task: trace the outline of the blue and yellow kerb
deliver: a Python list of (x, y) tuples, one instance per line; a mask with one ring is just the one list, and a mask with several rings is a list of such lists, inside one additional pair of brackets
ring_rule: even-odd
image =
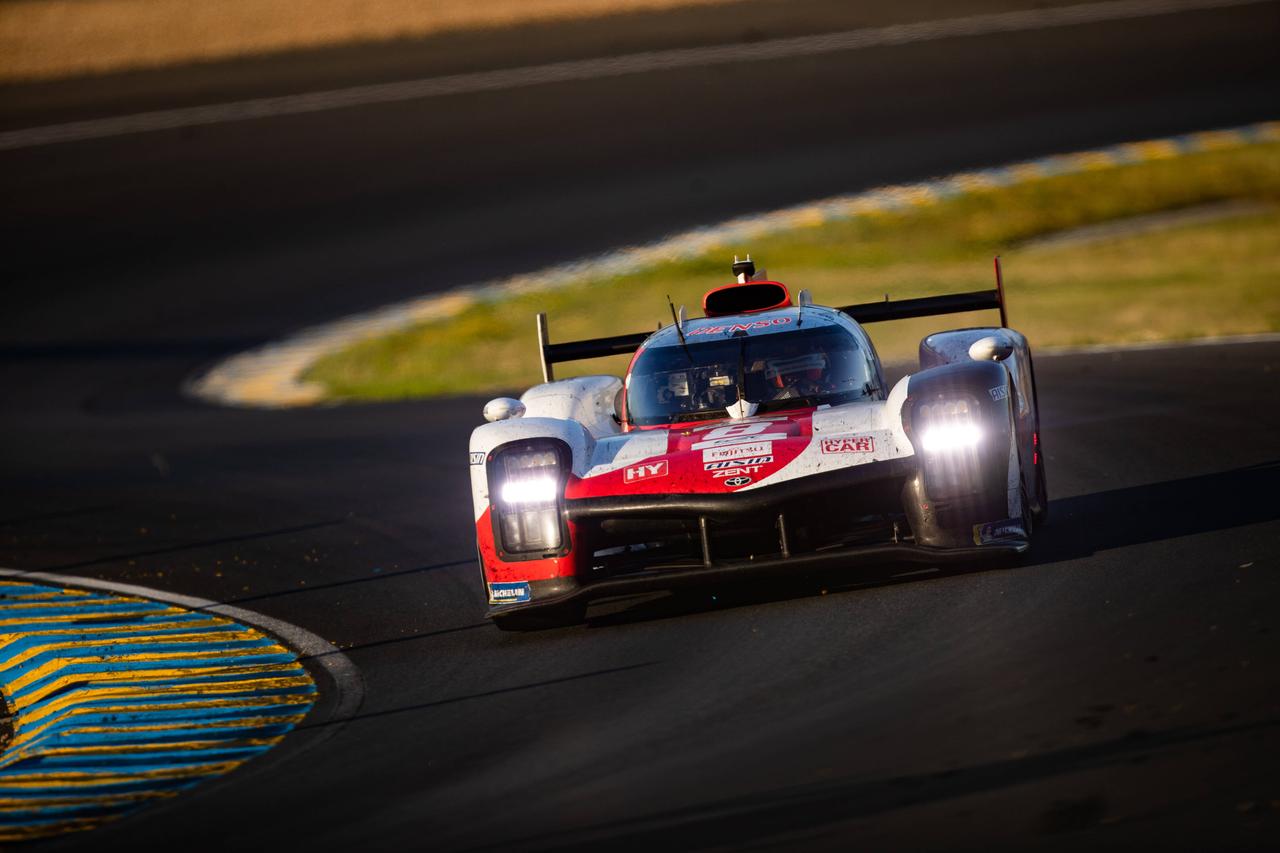
[(230, 771), (275, 745), (308, 713), (318, 695), (315, 684), (294, 653), (262, 632), (225, 618), (141, 598), (15, 582), (0, 582), (0, 689), (8, 709), (13, 736), (0, 756), (0, 841), (16, 841), (93, 828), (141, 806)]

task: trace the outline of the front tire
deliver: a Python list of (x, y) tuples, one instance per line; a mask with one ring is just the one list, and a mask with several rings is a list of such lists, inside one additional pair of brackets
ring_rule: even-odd
[(1034, 434), (1037, 440), (1032, 452), (1036, 454), (1034, 465), (1035, 481), (1036, 509), (1031, 516), (1036, 525), (1042, 525), (1047, 521), (1049, 513), (1049, 502), (1045, 469), (1045, 456), (1039, 418), (1038, 392), (1035, 377), (1034, 362), (1028, 349), (1028, 368), (1032, 391), (1032, 404), (1034, 408)]
[(1041, 444), (1038, 457), (1034, 467), (1036, 499), (1036, 507), (1030, 516), (1035, 524), (1040, 527), (1047, 521), (1049, 514), (1049, 502), (1044, 462), (1045, 458)]

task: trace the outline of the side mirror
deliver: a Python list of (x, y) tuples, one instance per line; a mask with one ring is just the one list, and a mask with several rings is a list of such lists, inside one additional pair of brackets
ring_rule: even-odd
[(993, 335), (981, 338), (973, 343), (969, 348), (968, 352), (971, 359), (978, 361), (1001, 361), (1009, 357), (1013, 352), (1013, 344), (1003, 336)]
[(483, 415), (486, 421), (493, 422), (504, 420), (515, 417), (522, 417), (526, 411), (525, 405), (520, 400), (505, 398), (496, 398), (488, 402), (483, 409)]

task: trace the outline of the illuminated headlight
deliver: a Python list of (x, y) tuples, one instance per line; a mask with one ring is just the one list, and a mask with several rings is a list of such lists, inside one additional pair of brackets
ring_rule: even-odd
[(978, 444), (981, 438), (981, 431), (977, 425), (972, 423), (954, 423), (937, 425), (925, 428), (920, 436), (924, 451), (931, 453), (951, 451), (972, 447)]
[(510, 481), (502, 484), (501, 497), (503, 502), (511, 504), (526, 504), (554, 502), (557, 495), (558, 487), (556, 480), (549, 478)]
[(562, 543), (559, 501), (562, 481), (560, 455), (553, 449), (508, 450), (497, 457), (497, 471), (491, 471), (491, 490), (497, 499), (494, 504), (504, 552), (516, 553), (544, 553), (558, 550)]
[(977, 408), (965, 399), (940, 401), (920, 406), (918, 413), (921, 446), (925, 452), (932, 453), (946, 452), (972, 448), (981, 441), (982, 431), (976, 420)]

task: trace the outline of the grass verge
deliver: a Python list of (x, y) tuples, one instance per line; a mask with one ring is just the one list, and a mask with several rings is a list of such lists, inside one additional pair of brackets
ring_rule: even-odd
[[(633, 332), (670, 320), (665, 295), (696, 310), (703, 292), (726, 281), (730, 255), (749, 251), (792, 289), (808, 288), (820, 304), (846, 304), (890, 297), (896, 299), (989, 288), (991, 255), (1003, 254), (1011, 325), (1028, 335), (1035, 347), (1176, 339), (1280, 330), (1280, 143), (1265, 143), (982, 189), (937, 203), (778, 232), (749, 246), (716, 246), (695, 259), (662, 263), (632, 273), (471, 306), (457, 316), (355, 344), (315, 362), (303, 378), (322, 384), (335, 399), (391, 399), (523, 388), (540, 381), (532, 319), (538, 311), (548, 311), (553, 342)], [(1251, 200), (1263, 206), (1208, 222), (1044, 247), (1025, 245), (1047, 234), (1229, 200)], [(885, 361), (913, 359), (918, 339), (937, 329), (993, 323), (993, 314), (974, 314), (875, 325), (868, 328)], [(559, 366), (558, 375), (623, 372), (627, 359), (619, 357)]]

